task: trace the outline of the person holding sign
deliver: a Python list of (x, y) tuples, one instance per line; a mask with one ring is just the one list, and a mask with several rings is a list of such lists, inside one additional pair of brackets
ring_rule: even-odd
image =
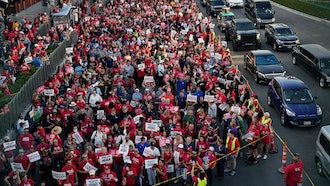
[(136, 182), (137, 171), (136, 170), (133, 166), (132, 168), (132, 161), (129, 159), (125, 161), (124, 167), (122, 171), (122, 175), (123, 179), (122, 181), (122, 185), (131, 186), (135, 186)]
[(102, 186), (116, 186), (117, 182), (118, 182), (118, 178), (115, 172), (111, 171), (111, 167), (109, 166), (105, 166), (104, 170), (105, 171), (100, 174), (101, 181), (102, 179)]
[[(84, 186), (89, 186), (90, 184), (88, 183), (92, 182), (93, 183), (92, 180), (94, 181), (94, 180), (98, 181), (97, 180), (95, 180), (99, 178), (95, 175), (96, 173), (96, 171), (94, 170), (90, 170), (89, 172), (89, 176), (85, 181)], [(101, 181), (100, 182), (102, 185)], [(91, 184), (93, 185), (95, 184)]]
[(22, 149), (20, 149), (19, 152), (18, 156), (14, 159), (14, 162), (17, 163), (21, 163), (25, 171), (28, 171), (30, 168), (31, 163), (30, 162), (29, 158), (24, 154), (24, 150)]
[(34, 181), (32, 179), (28, 178), (27, 174), (23, 173), (20, 177), (21, 177), (21, 181), (20, 186), (33, 186), (34, 185)]
[[(158, 164), (159, 165), (155, 167), (154, 170), (156, 171), (158, 183), (161, 183), (167, 180), (168, 180), (167, 169), (167, 167), (166, 167), (164, 159), (160, 159)], [(167, 186), (168, 184), (168, 182), (164, 183), (161, 185)]]
[(62, 169), (62, 170), (60, 171), (65, 172), (68, 174), (68, 178), (69, 180), (72, 184), (72, 185), (76, 184), (78, 185), (77, 169), (76, 168), (73, 164), (72, 166), (72, 161), (70, 160), (68, 160), (66, 164)]
[(18, 171), (12, 171), (5, 177), (4, 181), (7, 185), (11, 186), (12, 185), (19, 185), (21, 182), (20, 175)]
[(87, 178), (89, 173), (88, 171), (84, 169), (85, 165), (88, 163), (92, 166), (94, 166), (94, 164), (92, 160), (90, 159), (88, 159), (88, 157), (87, 153), (86, 153), (82, 155), (82, 159), (79, 163), (77, 172), (79, 176), (78, 179), (79, 177), (79, 183), (80, 185), (85, 182), (86, 178)]

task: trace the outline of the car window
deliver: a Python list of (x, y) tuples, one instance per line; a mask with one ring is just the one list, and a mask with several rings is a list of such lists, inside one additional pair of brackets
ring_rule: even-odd
[(314, 57), (311, 53), (304, 49), (302, 49), (301, 52), (305, 57), (312, 61), (314, 60)]
[(282, 36), (294, 35), (293, 34), (293, 33), (291, 29), (289, 28), (284, 28), (286, 27), (282, 28), (277, 28), (275, 31), (275, 35)]
[(271, 65), (278, 64), (278, 62), (277, 58), (273, 55), (260, 55), (262, 56), (257, 56), (256, 59), (256, 65)]
[(326, 58), (324, 59), (320, 59), (320, 68), (323, 69), (330, 69), (330, 58)]
[(284, 98), (285, 102), (292, 104), (307, 104), (313, 102), (313, 97), (309, 90), (307, 89), (289, 89), (284, 91)]
[(280, 97), (282, 97), (282, 92), (280, 86), (277, 81), (274, 80), (273, 82), (274, 88), (276, 92), (276, 94)]
[(320, 136), (320, 143), (321, 145), (328, 155), (330, 155), (330, 142), (322, 133)]
[(211, 4), (213, 6), (224, 5), (224, 2), (221, 0), (217, 0), (219, 1), (211, 1), (210, 5)]
[(253, 30), (254, 28), (253, 24), (251, 23), (253, 22), (243, 22), (245, 23), (241, 22), (243, 23), (237, 23), (236, 25), (236, 29), (239, 30)]

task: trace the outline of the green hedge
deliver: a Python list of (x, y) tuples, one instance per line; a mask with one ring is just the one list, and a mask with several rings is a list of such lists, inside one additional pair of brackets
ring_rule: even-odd
[[(282, 5), (296, 10), (307, 14), (311, 15), (328, 20), (330, 20), (330, 3), (326, 2), (316, 1), (312, 1), (304, 0), (306, 1), (298, 0), (273, 0), (273, 1)], [(324, 5), (329, 5), (327, 6)]]

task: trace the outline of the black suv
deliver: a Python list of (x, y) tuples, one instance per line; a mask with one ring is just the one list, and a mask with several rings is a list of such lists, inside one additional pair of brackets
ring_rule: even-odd
[(273, 46), (273, 50), (286, 49), (291, 49), (295, 46), (299, 45), (300, 43), (299, 39), (297, 36), (288, 25), (281, 23), (275, 23), (267, 25), (266, 24), (265, 31), (265, 37), (266, 43), (271, 44), (269, 45)]
[(294, 47), (292, 53), (292, 62), (294, 65), (299, 64), (306, 68), (311, 74), (319, 80), (319, 86), (323, 88), (330, 84), (330, 51), (321, 46), (317, 44), (305, 44), (297, 47)]
[(223, 0), (207, 0), (206, 6), (206, 10), (207, 14), (212, 16), (213, 17), (217, 16), (222, 10), (222, 9), (226, 7), (226, 6)]
[(260, 33), (255, 29), (253, 24), (249, 19), (245, 18), (241, 18), (237, 19), (234, 19), (225, 31), (226, 40), (228, 41), (232, 40), (233, 42), (233, 50), (237, 50), (239, 45), (240, 46), (252, 46), (254, 45), (256, 49), (260, 49), (261, 45)]
[(271, 80), (273, 77), (278, 76), (284, 76), (286, 72), (274, 54), (268, 50), (253, 50), (248, 52), (247, 52), (244, 57), (244, 68), (249, 71), (254, 77), (256, 83), (258, 83), (262, 80), (267, 82)]

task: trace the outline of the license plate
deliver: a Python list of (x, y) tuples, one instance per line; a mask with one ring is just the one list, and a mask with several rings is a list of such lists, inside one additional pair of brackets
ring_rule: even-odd
[(291, 49), (292, 47), (292, 45), (288, 45), (287, 48)]
[(311, 125), (311, 121), (304, 121), (303, 124), (306, 125)]

